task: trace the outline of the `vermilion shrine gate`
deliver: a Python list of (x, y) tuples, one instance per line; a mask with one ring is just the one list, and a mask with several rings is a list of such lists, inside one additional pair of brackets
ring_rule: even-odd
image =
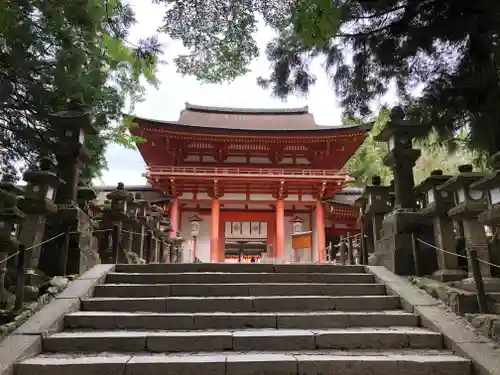
[[(132, 131), (134, 135), (145, 139), (138, 147), (147, 165), (147, 178), (152, 187), (171, 199), (169, 206), (171, 223), (174, 232), (180, 231), (191, 251), (186, 252), (191, 259), (198, 258), (202, 261), (225, 261), (236, 257), (269, 256), (288, 262), (292, 256), (292, 234), (295, 223), (300, 222), (302, 231), (310, 231), (312, 247), (308, 252), (308, 260), (323, 261), (325, 257), (326, 237), (357, 232), (356, 221), (358, 211), (349, 204), (349, 189), (343, 189), (350, 176), (341, 169), (363, 142), (369, 130), (363, 126), (330, 127), (317, 125), (307, 107), (294, 109), (241, 109), (198, 106), (187, 104), (177, 121), (160, 121), (137, 117)], [(338, 203), (329, 203), (325, 210), (323, 199), (339, 196)], [(191, 232), (192, 221), (198, 222), (196, 233)]]

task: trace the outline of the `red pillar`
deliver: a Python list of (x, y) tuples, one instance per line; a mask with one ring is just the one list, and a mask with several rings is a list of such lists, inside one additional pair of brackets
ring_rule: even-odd
[(316, 223), (317, 245), (318, 256), (317, 258), (319, 263), (323, 263), (325, 259), (325, 253), (326, 245), (325, 232), (324, 209), (323, 205), (319, 199), (316, 203)]
[(176, 236), (178, 231), (179, 231), (179, 203), (178, 199), (174, 199), (174, 200), (171, 207), (170, 214), (170, 222), (172, 230), (171, 229), (170, 236), (172, 237)]
[(211, 230), (210, 253), (210, 258), (212, 262), (217, 262), (219, 256), (218, 252), (219, 242), (219, 229), (220, 203), (218, 199), (212, 199), (211, 216)]
[(283, 257), (284, 253), (284, 199), (277, 199), (276, 204), (276, 241), (275, 258), (279, 258)]

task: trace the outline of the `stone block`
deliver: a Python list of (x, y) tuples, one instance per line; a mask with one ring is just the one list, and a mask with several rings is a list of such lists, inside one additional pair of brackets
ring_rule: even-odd
[(248, 353), (243, 354), (231, 353), (227, 355), (226, 370), (226, 375), (284, 375), (297, 374), (297, 362), (295, 356), (287, 354), (281, 354), (275, 353), (271, 354), (265, 353)]
[(173, 315), (157, 313), (138, 313), (116, 312), (103, 312), (83, 311), (68, 314), (65, 319), (65, 327), (73, 329), (88, 329), (101, 330), (124, 329), (165, 330), (183, 329), (185, 330), (194, 329), (194, 320), (192, 314), (177, 314)]
[(110, 375), (122, 375), (125, 373), (126, 363), (132, 358), (128, 355), (103, 355), (90, 356), (69, 354), (64, 356), (60, 355), (55, 356), (45, 355), (35, 357), (27, 359), (16, 365), (16, 375), (50, 375), (54, 374), (61, 375), (99, 375), (103, 374)]
[(76, 298), (71, 299), (55, 299), (41, 309), (32, 316), (22, 325), (11, 334), (16, 335), (46, 335), (50, 333), (62, 331), (64, 324), (64, 318), (66, 314), (79, 310), (80, 306), (80, 300)]
[(82, 300), (82, 310), (87, 311), (118, 311), (137, 312), (141, 311), (150, 312), (165, 312), (167, 303), (165, 298), (91, 298), (89, 299)]
[(398, 363), (386, 357), (385, 358), (370, 356), (341, 355), (339, 352), (339, 355), (331, 354), (300, 354), (296, 355), (298, 362), (298, 374), (305, 375), (332, 374), (353, 375), (366, 374), (389, 375), (399, 374), (398, 369)]
[(249, 294), (252, 296), (274, 296), (278, 295), (283, 296), (292, 295), (299, 296), (314, 295), (318, 296), (365, 295), (381, 295), (385, 294), (385, 287), (381, 284), (249, 284)]
[(270, 296), (268, 297), (255, 297), (253, 301), (253, 309), (257, 312), (272, 312), (295, 311), (324, 311), (333, 310), (336, 305), (336, 298), (327, 296), (326, 297), (306, 296)]
[(83, 279), (81, 280), (90, 279), (97, 279), (99, 283), (103, 283), (105, 280), (108, 273), (113, 272), (115, 268), (115, 264), (98, 264), (93, 267), (81, 275), (78, 279)]
[(138, 352), (146, 350), (146, 338), (147, 334), (144, 332), (118, 332), (65, 332), (51, 335), (44, 340), (43, 345), (44, 352), (56, 352), (60, 353), (83, 352)]
[(171, 312), (218, 312), (222, 311), (227, 312), (248, 312), (253, 311), (253, 304), (251, 298), (221, 297), (174, 297), (167, 298), (166, 311)]
[(327, 264), (283, 264), (279, 265), (274, 265), (274, 272), (279, 273), (364, 273), (364, 269), (363, 266), (352, 265), (348, 266)]
[(200, 297), (204, 296), (208, 297), (213, 296), (249, 296), (249, 286), (244, 284), (175, 284), (171, 285), (172, 291), (172, 296), (193, 296)]
[(125, 375), (173, 374), (180, 375), (191, 375), (195, 374), (212, 375), (220, 375), (225, 373), (226, 361), (225, 355), (197, 355), (192, 355), (143, 355), (133, 356), (127, 363)]
[(147, 350), (151, 352), (199, 352), (208, 351), (213, 352), (233, 349), (233, 338), (231, 332), (189, 331), (191, 332), (167, 332), (149, 333), (147, 339)]
[(97, 297), (128, 297), (132, 298), (137, 297), (166, 297), (171, 296), (171, 285), (165, 284), (153, 285), (155, 284), (150, 285), (146, 284), (142, 285), (130, 285), (108, 284), (96, 286), (94, 296)]
[(350, 318), (346, 313), (332, 312), (325, 312), (318, 313), (316, 312), (306, 313), (294, 312), (277, 314), (277, 324), (279, 329), (308, 329), (331, 328), (344, 328), (349, 326), (350, 322)]
[(234, 314), (219, 312), (221, 313), (193, 314), (195, 329), (229, 329), (258, 328), (277, 328), (277, 319), (276, 314), (270, 313), (269, 314), (263, 313), (238, 313)]
[(14, 375), (14, 364), (20, 360), (40, 353), (42, 349), (42, 337), (38, 335), (24, 335), (11, 335), (5, 338), (0, 344), (0, 375)]
[(56, 299), (76, 299), (85, 298), (89, 297), (93, 295), (94, 289), (98, 283), (98, 279), (81, 279), (77, 279), (70, 282), (67, 288), (60, 293), (55, 296)]
[(347, 296), (340, 297), (335, 297), (335, 310), (344, 311), (350, 311), (389, 310), (398, 309), (400, 306), (400, 301), (399, 297), (395, 296), (353, 296), (355, 297)]
[(304, 330), (291, 330), (282, 329), (278, 330), (263, 330), (255, 331), (249, 330), (233, 332), (233, 350), (238, 351), (247, 351), (264, 350), (268, 351), (283, 350), (311, 350), (315, 349), (315, 338), (312, 331)]

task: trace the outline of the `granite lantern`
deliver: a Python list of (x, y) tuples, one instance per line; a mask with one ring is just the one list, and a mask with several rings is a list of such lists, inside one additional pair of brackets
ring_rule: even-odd
[[(479, 222), (492, 227), (492, 228), (496, 235), (497, 236), (490, 241), (491, 246), (490, 251), (491, 262), (495, 264), (499, 264), (498, 243), (498, 228), (500, 225), (500, 151), (491, 156), (491, 163), (495, 171), (492, 175), (487, 177), (472, 184), (471, 188), (484, 191), (486, 193), (488, 202), (488, 209), (478, 215)], [(499, 268), (492, 268), (491, 271), (494, 276), (498, 276), (499, 272)]]
[(381, 185), (381, 178), (375, 175), (372, 179), (372, 184), (367, 186), (366, 187), (363, 193), (363, 197), (365, 197), (366, 202), (364, 209), (363, 217), (368, 218), (371, 223), (373, 236), (374, 245), (381, 237), (383, 216), (392, 210), (390, 203), (389, 195), (391, 191), (391, 187)]
[(77, 195), (77, 201), (79, 208), (92, 218), (93, 214), (91, 208), (91, 202), (97, 198), (97, 194), (90, 184), (90, 181), (80, 180), (78, 184)]
[(148, 217), (151, 206), (150, 202), (143, 199), (141, 193), (136, 193), (135, 200), (137, 207), (137, 219), (132, 242), (132, 250), (140, 259), (144, 258), (143, 254), (143, 250), (145, 245), (145, 240), (144, 242), (146, 228), (148, 223)]
[[(122, 236), (123, 222), (129, 220), (129, 205), (131, 205), (134, 198), (133, 194), (126, 190), (123, 183), (119, 182), (116, 188), (105, 197), (110, 200), (110, 209), (107, 211), (106, 220), (108, 227), (107, 229), (114, 229), (117, 225), (118, 227), (115, 233), (115, 237), (112, 241), (117, 241), (118, 244), (122, 245), (117, 254), (113, 254), (112, 257), (111, 262), (120, 263), (129, 263), (127, 251), (123, 246), (122, 241)], [(113, 246), (116, 252), (117, 247)]]
[(83, 105), (72, 101), (68, 106), (68, 110), (52, 114), (49, 119), (52, 133), (55, 141), (53, 146), (57, 167), (58, 176), (64, 181), (57, 189), (54, 202), (58, 205), (58, 213), (50, 223), (46, 236), (55, 236), (61, 233), (67, 233), (54, 242), (43, 245), (43, 251), (40, 258), (40, 263), (47, 275), (80, 274), (101, 261), (96, 251), (90, 246), (92, 234), (87, 230), (90, 226), (90, 217), (77, 206), (78, 188), (78, 182), (82, 165), (88, 162), (90, 158), (89, 152), (85, 147), (85, 139), (87, 135), (96, 135), (97, 131), (92, 123), (89, 111), (85, 111)]
[(39, 170), (25, 172), (23, 178), (27, 183), (24, 189), (24, 198), (20, 203), (20, 207), (28, 216), (20, 228), (18, 238), (27, 248), (25, 259), (26, 268), (25, 269), (26, 276), (25, 281), (26, 286), (25, 291), (25, 300), (33, 300), (38, 298), (38, 285), (43, 282), (43, 275), (38, 275), (36, 270), (39, 265), (40, 252), (42, 248), (39, 244), (43, 241), (48, 218), (56, 214), (58, 210), (58, 206), (54, 203), (55, 193), (61, 181), (53, 171), (52, 161), (47, 158), (41, 158), (39, 165)]
[(160, 241), (159, 258), (159, 262), (164, 263), (168, 263), (170, 250), (169, 247), (169, 234), (172, 229), (169, 218), (167, 216), (163, 216), (159, 223), (159, 228), (156, 233)]
[(56, 196), (56, 204), (75, 205), (77, 198), (77, 189), (80, 163), (86, 163), (89, 159), (89, 155), (85, 145), (85, 137), (88, 135), (95, 135), (98, 133), (96, 128), (92, 124), (89, 113), (85, 112), (82, 105), (75, 103), (71, 103), (67, 111), (58, 112), (52, 115), (50, 121), (58, 140), (56, 145), (57, 151), (55, 152), (60, 177), (66, 182), (60, 187)]
[(436, 250), (437, 261), (439, 269), (433, 274), (434, 278), (445, 282), (463, 279), (467, 274), (459, 266), (458, 257), (456, 253), (456, 247), (454, 231), (454, 222), (448, 215), (448, 211), (454, 207), (454, 195), (444, 190), (438, 191), (438, 187), (453, 177), (444, 175), (441, 170), (432, 171), (430, 176), (419, 184), (415, 189), (424, 196), (423, 203), (423, 207), (419, 212), (424, 216), (432, 218), (433, 224), (435, 244), (438, 248), (446, 250), (446, 252)]
[(119, 182), (116, 189), (115, 189), (110, 193), (106, 196), (111, 202), (110, 210), (115, 217), (115, 221), (120, 221), (126, 219), (128, 215), (128, 203), (131, 199), (130, 192), (126, 190), (123, 183)]
[[(384, 240), (377, 241), (375, 248), (378, 258), (377, 263), (386, 267), (397, 274), (411, 274), (415, 273), (414, 253), (421, 253), (423, 258), (427, 258), (425, 251), (431, 252), (427, 249), (413, 250), (413, 233), (418, 232), (421, 237), (425, 237), (428, 241), (433, 242), (432, 224), (420, 215), (414, 191), (415, 185), (414, 181), (413, 168), (421, 153), (418, 149), (412, 148), (412, 140), (417, 136), (426, 134), (427, 130), (419, 124), (405, 118), (405, 113), (401, 107), (394, 107), (391, 112), (389, 120), (379, 134), (373, 138), (377, 141), (387, 143), (389, 151), (383, 162), (392, 168), (394, 179), (394, 209), (385, 216), (382, 225), (382, 230), (384, 234)], [(433, 263), (425, 266), (424, 273), (432, 272), (436, 269), (435, 255)]]
[(172, 248), (170, 256), (170, 263), (180, 263), (182, 260), (182, 243), (186, 241), (180, 236), (180, 232), (177, 232), (175, 237), (171, 237), (170, 239), (172, 243)]
[(374, 253), (374, 246), (373, 231), (372, 223), (370, 217), (366, 213), (366, 207), (368, 203), (368, 199), (366, 195), (362, 195), (355, 201), (355, 205), (359, 207), (360, 211), (357, 221), (357, 225), (360, 229), (361, 239), (360, 243), (361, 247), (361, 257), (360, 257), (362, 264), (368, 265), (368, 254)]
[(199, 234), (200, 226), (201, 228), (201, 223), (203, 220), (201, 217), (195, 214), (189, 218), (189, 220), (191, 224), (191, 235), (193, 239), (192, 253), (193, 261), (196, 261), (197, 257), (197, 239)]
[(6, 289), (6, 280), (7, 268), (9, 264), (6, 259), (17, 252), (21, 243), (16, 237), (19, 224), (25, 220), (26, 215), (18, 208), (19, 196), (23, 191), (14, 185), (14, 176), (10, 174), (4, 174), (0, 184), (0, 309), (5, 309), (10, 295)]
[[(454, 195), (455, 201), (455, 206), (448, 211), (448, 216), (455, 220), (461, 220), (463, 224), (464, 234), (466, 246), (466, 250), (475, 249), (479, 260), (490, 262), (488, 243), (484, 226), (478, 219), (479, 215), (488, 209), (488, 203), (487, 194), (480, 190), (475, 189), (473, 184), (481, 180), (486, 176), (482, 173), (474, 172), (472, 165), (463, 165), (459, 167), (459, 174), (444, 183), (438, 187), (438, 191), (445, 191)], [(480, 261), (480, 269), (483, 277), (484, 285), (486, 291), (500, 291), (500, 279), (491, 277), (491, 270), (489, 265)], [(462, 287), (469, 290), (475, 290), (475, 284), (472, 275), (472, 267), (469, 250), (467, 251), (468, 259), (469, 278), (462, 280)]]
[(304, 219), (300, 218), (299, 216), (295, 216), (291, 221), (290, 219), (290, 223), (292, 223), (292, 229), (293, 233), (301, 233), (303, 229), (303, 225)]

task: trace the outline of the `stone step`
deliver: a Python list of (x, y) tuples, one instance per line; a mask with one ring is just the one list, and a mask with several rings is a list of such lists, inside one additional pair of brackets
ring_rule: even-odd
[(412, 327), (380, 328), (362, 328), (315, 330), (293, 330), (273, 329), (222, 331), (104, 331), (82, 332), (64, 332), (54, 334), (44, 340), (43, 346), (44, 352), (152, 352), (156, 353), (177, 352), (199, 352), (209, 349), (213, 351), (298, 350), (332, 349), (341, 350), (370, 349), (401, 349), (405, 348), (422, 349), (443, 349), (443, 335), (422, 328)]
[(148, 284), (212, 284), (216, 283), (220, 284), (230, 284), (235, 282), (242, 283), (330, 283), (347, 284), (358, 283), (362, 284), (367, 283), (374, 283), (374, 277), (372, 274), (360, 273), (345, 273), (341, 274), (329, 273), (237, 273), (233, 272), (225, 273), (144, 273), (120, 273), (115, 272), (107, 274), (107, 283)]
[(358, 295), (384, 295), (386, 291), (384, 284), (299, 284), (271, 283), (267, 284), (261, 283), (245, 283), (240, 284), (104, 284), (96, 287), (94, 297), (156, 297), (179, 296), (253, 296), (294, 295), (298, 296), (303, 295), (313, 295), (334, 296), (349, 295), (353, 296)]
[(351, 273), (365, 273), (364, 266), (360, 265), (345, 265), (319, 264), (281, 264), (277, 265), (269, 264), (237, 264), (215, 263), (204, 263), (196, 264), (193, 263), (189, 264), (117, 264), (115, 270), (116, 272), (135, 273), (139, 273), (143, 272), (150, 273), (172, 273), (195, 272), (253, 273)]
[(419, 322), (419, 315), (407, 313), (401, 310), (390, 310), (388, 311), (375, 311), (351, 312), (335, 311), (291, 313), (284, 312), (278, 313), (159, 313), (88, 311), (80, 311), (68, 314), (65, 318), (65, 326), (70, 329), (86, 329), (105, 330), (120, 329), (169, 330), (235, 329), (254, 328), (311, 329), (361, 327), (417, 326)]
[(389, 375), (401, 374), (408, 375), (472, 375), (472, 366), (469, 360), (456, 356), (447, 351), (425, 350), (408, 350), (374, 351), (358, 350), (360, 351), (288, 352), (203, 353), (193, 354), (162, 354), (140, 353), (136, 355), (129, 355), (114, 353), (107, 353), (88, 355), (82, 354), (45, 354), (24, 360), (15, 366), (16, 375), (152, 375), (163, 374), (192, 375), (196, 373), (207, 375), (259, 375), (263, 374), (284, 375), (307, 375), (330, 374), (355, 375), (364, 374)]
[(397, 309), (401, 305), (398, 296), (381, 296), (271, 296), (249, 297), (176, 297), (154, 298), (91, 298), (82, 300), (82, 310), (89, 311), (118, 311), (169, 312), (272, 312), (295, 311), (327, 311), (331, 310), (350, 311), (383, 310)]

